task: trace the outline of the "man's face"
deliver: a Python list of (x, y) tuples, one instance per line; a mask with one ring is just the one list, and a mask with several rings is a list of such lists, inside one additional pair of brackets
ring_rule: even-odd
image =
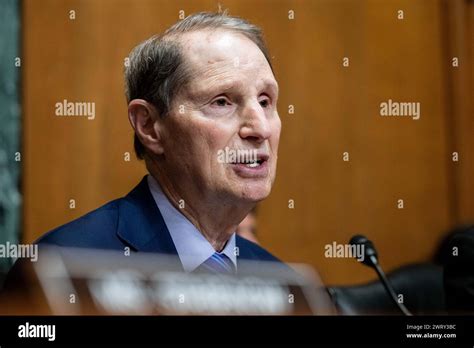
[[(263, 54), (253, 42), (244, 36), (234, 32), (218, 30), (218, 31), (199, 31), (186, 34), (180, 39), (184, 49), (185, 60), (192, 73), (191, 80), (174, 99), (168, 116), (164, 118), (162, 136), (165, 156), (167, 165), (171, 171), (172, 180), (184, 190), (188, 187), (198, 187), (202, 195), (216, 195), (221, 198), (233, 200), (238, 199), (255, 202), (265, 198), (270, 192), (275, 176), (281, 123), (277, 110), (278, 86), (270, 67)], [(256, 150), (258, 164), (228, 163), (225, 160), (233, 160), (231, 153), (223, 160), (221, 151), (230, 150)], [(241, 156), (235, 160), (243, 160)]]

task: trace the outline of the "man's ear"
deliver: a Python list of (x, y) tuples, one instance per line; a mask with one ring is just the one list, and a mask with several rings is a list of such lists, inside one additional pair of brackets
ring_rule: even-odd
[(128, 106), (128, 112), (129, 120), (137, 136), (144, 147), (156, 155), (160, 155), (164, 153), (164, 150), (160, 133), (161, 125), (158, 112), (152, 104), (142, 99), (133, 99)]

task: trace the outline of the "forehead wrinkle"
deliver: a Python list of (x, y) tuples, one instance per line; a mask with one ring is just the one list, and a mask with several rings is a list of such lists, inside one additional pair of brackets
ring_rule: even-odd
[[(260, 64), (254, 62), (247, 57), (246, 58), (246, 62), (242, 62), (239, 56), (235, 56), (234, 58), (226, 57), (208, 57), (207, 63), (200, 62), (196, 61), (190, 63), (195, 66), (195, 73), (196, 75), (200, 74), (210, 76), (226, 75), (226, 74), (230, 75), (234, 73), (241, 74), (245, 70), (257, 70)], [(239, 58), (237, 67), (235, 58)]]
[[(211, 43), (210, 39), (213, 33), (206, 33), (202, 41), (192, 39), (197, 37), (191, 34), (194, 33), (183, 34), (179, 39), (185, 48), (185, 58), (190, 69), (191, 76), (188, 85), (187, 91), (191, 96), (195, 97), (203, 91), (211, 89), (219, 89), (244, 88), (247, 83), (253, 87), (255, 81), (259, 81), (256, 89), (267, 88), (278, 94), (278, 85), (267, 61), (262, 52), (255, 46), (261, 59), (251, 59), (250, 53), (246, 51), (237, 51), (235, 55), (230, 55), (228, 51), (224, 50), (207, 50), (206, 45)], [(201, 34), (196, 31), (194, 34)], [(234, 64), (238, 62), (237, 66)]]
[[(273, 75), (269, 69), (271, 77), (265, 76), (265, 67), (261, 67), (261, 63), (257, 65), (249, 63), (246, 67), (241, 66), (229, 68), (229, 64), (220, 64), (216, 66), (216, 62), (199, 69), (193, 73), (193, 80), (204, 81), (207, 87), (213, 88), (215, 87), (219, 87), (223, 89), (229, 89), (237, 87), (242, 89), (246, 84), (246, 80), (251, 80), (247, 82), (257, 81), (258, 89), (268, 87), (272, 89), (276, 92), (278, 91), (278, 85)], [(245, 72), (250, 70), (250, 75)]]

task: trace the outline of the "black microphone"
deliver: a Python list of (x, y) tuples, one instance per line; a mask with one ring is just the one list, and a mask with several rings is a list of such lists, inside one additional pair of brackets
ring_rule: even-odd
[(398, 302), (396, 293), (393, 288), (390, 284), (378, 262), (378, 257), (377, 252), (373, 243), (364, 236), (360, 235), (354, 235), (349, 242), (349, 244), (357, 247), (359, 245), (363, 246), (364, 255), (364, 259), (362, 263), (376, 270), (377, 273), (385, 289), (396, 305), (404, 315), (408, 316), (412, 315), (404, 305), (404, 304)]

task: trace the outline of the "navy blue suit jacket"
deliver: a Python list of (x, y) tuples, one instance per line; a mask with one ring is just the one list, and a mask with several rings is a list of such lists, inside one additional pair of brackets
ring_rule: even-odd
[[(43, 244), (52, 244), (67, 247), (79, 247), (101, 249), (123, 250), (128, 246), (132, 251), (171, 254), (178, 254), (175, 246), (162, 216), (149, 189), (147, 181), (145, 176), (137, 186), (125, 197), (112, 201), (97, 209), (73, 221), (51, 231), (40, 238), (36, 243)], [(239, 236), (236, 236), (236, 245), (239, 251), (238, 259), (282, 262), (259, 246)]]

